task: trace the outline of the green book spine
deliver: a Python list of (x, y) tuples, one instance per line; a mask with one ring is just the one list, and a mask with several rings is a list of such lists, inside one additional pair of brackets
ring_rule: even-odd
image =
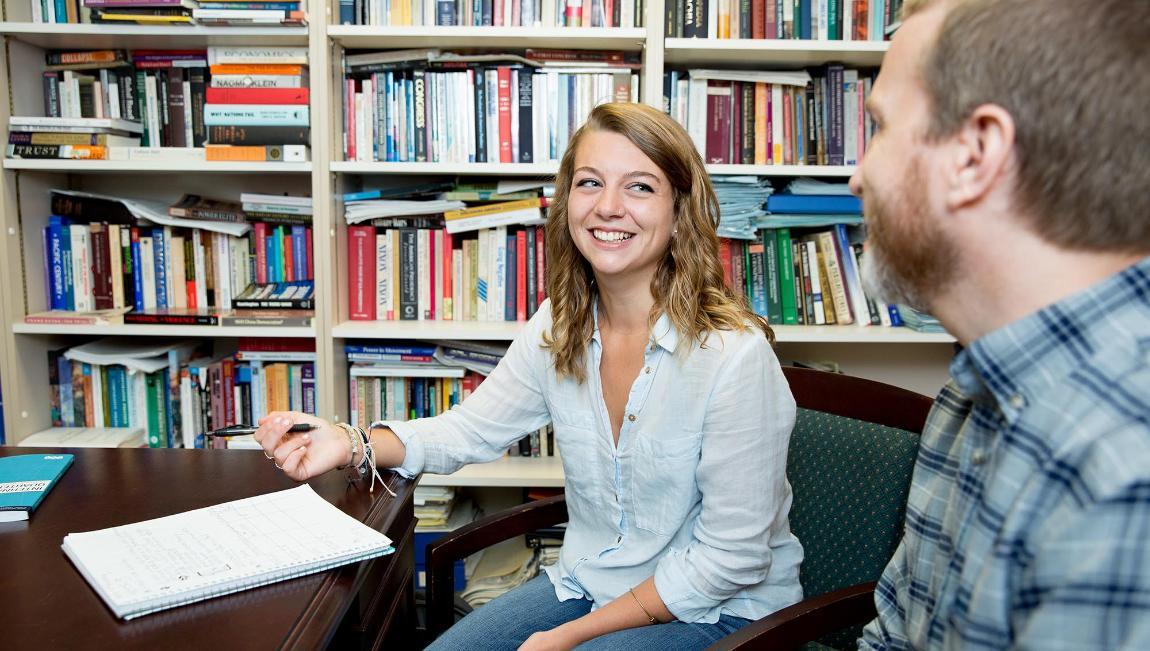
[(777, 229), (777, 242), (779, 274), (780, 298), (783, 325), (798, 325), (798, 320), (796, 305), (796, 299), (794, 287), (794, 262), (791, 238), (789, 228)]
[(840, 12), (842, 0), (829, 0), (828, 4), (828, 40), (841, 40), (841, 16)]
[(764, 282), (766, 291), (767, 319), (770, 324), (784, 324), (782, 307), (780, 286), (781, 282), (778, 237), (778, 232), (774, 229), (764, 229), (761, 234), (765, 260), (764, 269)]
[(149, 447), (156, 448), (167, 447), (166, 420), (164, 413), (164, 405), (163, 390), (161, 374), (155, 373), (146, 376), (145, 383), (146, 388), (147, 430)]

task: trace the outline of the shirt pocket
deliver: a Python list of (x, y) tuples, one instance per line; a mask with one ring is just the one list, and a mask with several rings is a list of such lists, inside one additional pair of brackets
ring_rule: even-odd
[(695, 475), (700, 458), (702, 433), (696, 432), (669, 438), (658, 438), (642, 435), (635, 439), (633, 467), (631, 475), (631, 492), (634, 503), (634, 522), (637, 527), (657, 534), (671, 536), (681, 528), (698, 499), (697, 481)]
[(563, 424), (556, 418), (555, 425), (558, 450), (564, 469), (568, 508), (572, 518), (584, 521), (591, 519), (599, 510), (602, 488), (599, 473), (603, 463), (599, 456), (598, 443), (594, 429), (576, 428)]

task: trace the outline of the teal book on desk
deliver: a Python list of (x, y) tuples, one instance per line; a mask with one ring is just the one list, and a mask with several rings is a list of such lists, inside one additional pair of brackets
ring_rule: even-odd
[(10, 522), (27, 520), (65, 471), (73, 463), (73, 454), (26, 454), (0, 458), (0, 522)]

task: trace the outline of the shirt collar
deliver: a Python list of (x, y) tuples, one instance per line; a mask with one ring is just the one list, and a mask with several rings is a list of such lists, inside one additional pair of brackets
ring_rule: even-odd
[[(665, 312), (658, 317), (652, 332), (651, 342), (655, 345), (663, 348), (673, 355), (679, 341), (679, 333)], [(592, 335), (592, 340), (602, 345), (598, 320), (598, 300), (592, 302), (593, 311), (594, 327)]]
[(1131, 317), (1144, 319), (1150, 304), (1150, 257), (1146, 257), (1128, 268), (1060, 301), (985, 335), (971, 343), (951, 364), (952, 375), (961, 390), (974, 399), (989, 392), (1009, 421), (1014, 421), (1038, 393), (1056, 384), (1092, 357), (1099, 350), (1127, 339), (1134, 347), (1133, 334), (1126, 325)]

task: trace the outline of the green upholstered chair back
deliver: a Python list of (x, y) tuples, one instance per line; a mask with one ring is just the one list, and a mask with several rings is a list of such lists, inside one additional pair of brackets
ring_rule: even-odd
[[(800, 576), (806, 597), (811, 597), (856, 584), (877, 580), (901, 539), (905, 507), (920, 434), (932, 401), (924, 396), (884, 384), (836, 374), (788, 367), (784, 369), (799, 408), (789, 450), (788, 477), (795, 495), (790, 516), (791, 529), (803, 544), (805, 554)], [(854, 648), (859, 631), (857, 627), (820, 641), (836, 648)]]

